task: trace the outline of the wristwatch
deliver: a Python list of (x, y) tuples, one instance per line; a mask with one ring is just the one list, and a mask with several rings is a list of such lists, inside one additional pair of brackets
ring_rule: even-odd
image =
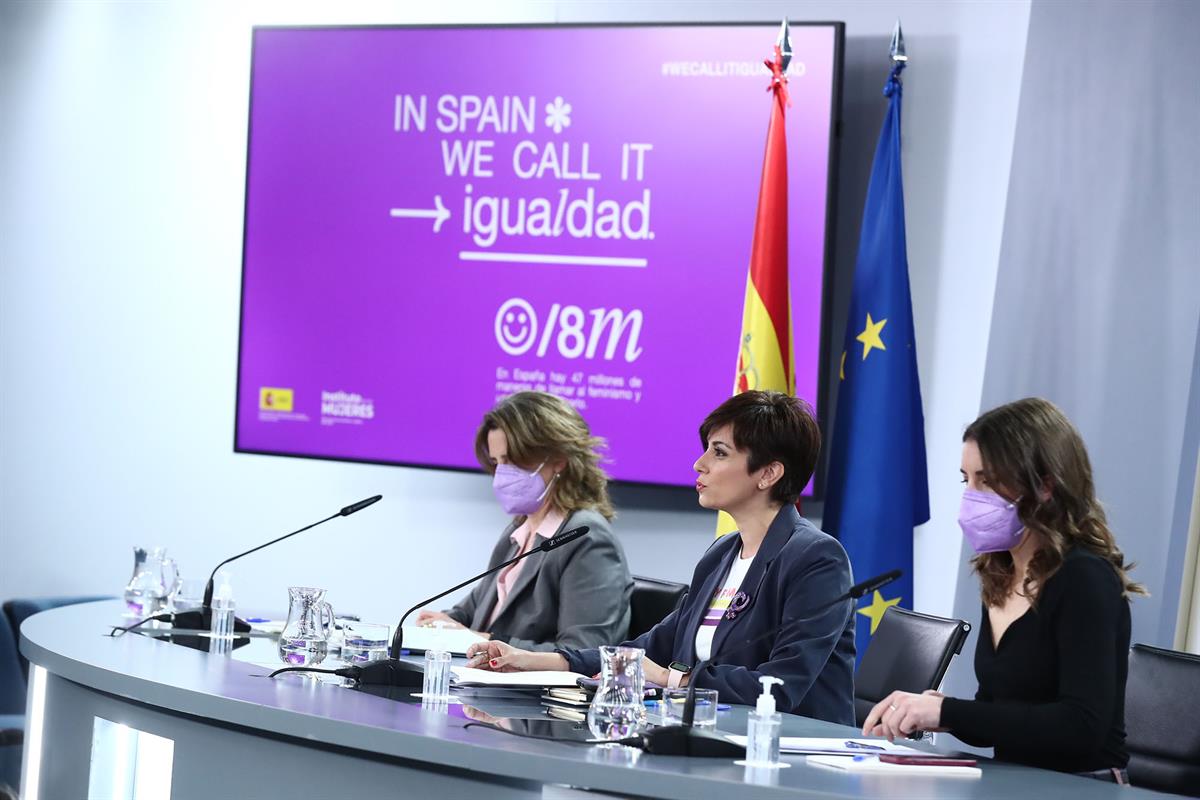
[(692, 670), (692, 666), (678, 661), (672, 661), (668, 666), (668, 677), (667, 688), (678, 688), (681, 684), (683, 680)]

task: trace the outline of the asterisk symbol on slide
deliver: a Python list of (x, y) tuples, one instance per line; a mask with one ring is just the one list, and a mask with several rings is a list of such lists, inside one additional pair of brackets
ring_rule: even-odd
[(572, 108), (570, 104), (565, 102), (561, 96), (557, 96), (553, 103), (548, 103), (545, 105), (546, 115), (545, 123), (547, 127), (551, 127), (556, 134), (561, 133), (564, 128), (569, 127)]

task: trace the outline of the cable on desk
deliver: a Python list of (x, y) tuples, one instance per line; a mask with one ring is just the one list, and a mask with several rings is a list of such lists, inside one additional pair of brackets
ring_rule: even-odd
[(112, 630), (106, 636), (113, 637), (117, 636), (119, 631), (122, 634), (132, 631), (149, 622), (155, 621), (168, 622), (172, 620), (173, 614), (169, 613), (164, 613), (145, 618), (134, 624), (129, 626), (111, 626)]
[(294, 666), (277, 669), (265, 677), (273, 678), (281, 673), (292, 672), (309, 672), (334, 675), (345, 677), (352, 677), (348, 674), (345, 674), (345, 668), (341, 669), (328, 669)]

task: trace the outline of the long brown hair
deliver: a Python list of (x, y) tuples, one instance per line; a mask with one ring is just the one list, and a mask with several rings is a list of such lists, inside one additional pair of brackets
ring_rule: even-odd
[(615, 514), (608, 494), (608, 477), (599, 466), (600, 456), (597, 450), (605, 445), (604, 439), (592, 435), (586, 422), (574, 407), (558, 396), (543, 392), (526, 391), (514, 394), (502, 400), (484, 416), (475, 439), (476, 458), (486, 472), (494, 474), (496, 465), (490, 459), (486, 438), (491, 430), (500, 429), (506, 434), (509, 460), (524, 468), (531, 469), (544, 461), (565, 460), (565, 466), (551, 490), (551, 503), (564, 514), (587, 508), (595, 510), (611, 521)]
[[(1061, 567), (1064, 557), (1072, 547), (1081, 547), (1109, 561), (1120, 580), (1125, 594), (1147, 594), (1145, 588), (1131, 580), (1128, 573), (1135, 565), (1126, 563), (1095, 494), (1092, 470), (1086, 448), (1076, 428), (1057, 406), (1042, 398), (1025, 398), (985, 412), (965, 430), (962, 441), (973, 441), (978, 446), (989, 485), (1015, 501), (1021, 523), (1041, 536), (1041, 545), (1031, 559), (1021, 589), (1036, 605), (1036, 591)], [(975, 555), (971, 563), (980, 578), (984, 602), (989, 606), (1001, 606), (1009, 594), (1014, 575), (1014, 562), (1008, 551)]]

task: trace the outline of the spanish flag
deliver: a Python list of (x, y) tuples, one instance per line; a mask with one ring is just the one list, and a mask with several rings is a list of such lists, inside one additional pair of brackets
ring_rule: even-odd
[[(785, 109), (788, 104), (786, 70), (792, 54), (786, 19), (773, 58), (764, 62), (771, 72), (769, 89), (772, 101), (750, 258), (734, 387), (734, 394), (756, 389), (795, 393), (792, 327), (788, 284), (787, 169)], [(717, 536), (736, 530), (732, 518), (720, 511), (717, 528)]]

